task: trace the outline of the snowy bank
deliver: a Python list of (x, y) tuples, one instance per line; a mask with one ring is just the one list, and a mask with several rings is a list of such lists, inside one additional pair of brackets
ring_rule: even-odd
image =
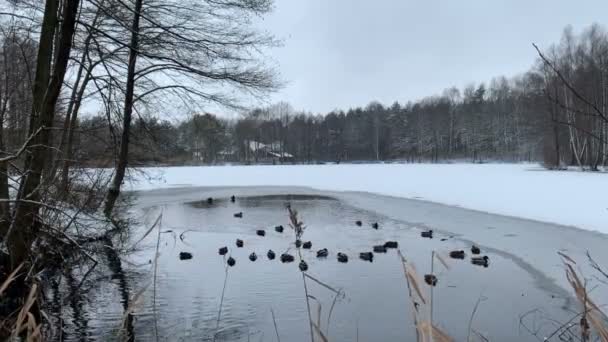
[(573, 226), (608, 233), (608, 174), (604, 173), (547, 171), (537, 166), (528, 164), (342, 164), (336, 165), (229, 166), (146, 168), (146, 172), (152, 179), (142, 179), (130, 185), (132, 190), (145, 190), (181, 186), (300, 186), (333, 191), (360, 191), (392, 196), (425, 200), (493, 213)]

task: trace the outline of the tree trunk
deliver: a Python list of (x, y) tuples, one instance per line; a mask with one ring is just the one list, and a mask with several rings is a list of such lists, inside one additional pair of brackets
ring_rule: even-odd
[(110, 217), (120, 193), (120, 189), (124, 178), (128, 162), (128, 158), (130, 130), (132, 116), (135, 80), (135, 71), (138, 53), (139, 29), (139, 23), (143, 0), (136, 0), (134, 15), (131, 31), (132, 35), (131, 38), (126, 88), (123, 117), (123, 129), (121, 139), (119, 155), (113, 180), (107, 194), (104, 211), (105, 215)]
[(84, 92), (88, 83), (91, 78), (89, 73), (87, 73), (74, 102), (72, 110), (68, 112), (70, 121), (67, 128), (66, 141), (62, 147), (64, 154), (64, 159), (61, 174), (60, 185), (60, 189), (67, 192), (69, 183), (69, 171), (72, 163), (73, 153), (73, 147), (74, 133), (77, 123), (79, 110)]
[[(15, 267), (27, 258), (31, 244), (35, 237), (35, 222), (40, 206), (37, 202), (40, 198), (40, 187), (42, 171), (47, 161), (50, 138), (49, 130), (43, 128), (51, 127), (55, 114), (55, 107), (64, 79), (71, 50), (75, 26), (75, 21), (78, 10), (79, 0), (66, 0), (63, 9), (63, 19), (61, 25), (61, 35), (54, 71), (47, 87), (42, 87), (38, 81), (37, 90), (34, 94), (34, 105), (32, 117), (38, 116), (38, 120), (31, 120), (36, 123), (31, 131), (35, 132), (42, 129), (32, 140), (31, 154), (26, 158), (25, 165), (26, 176), (22, 178), (16, 204), (14, 219), (7, 234), (8, 246), (10, 252), (12, 266)], [(47, 77), (41, 74), (50, 72), (45, 61), (52, 57), (52, 48), (44, 38), (48, 37), (55, 30), (55, 20), (49, 20), (55, 17), (58, 0), (48, 0), (46, 5), (41, 34), (36, 75), (36, 80), (43, 80)], [(29, 202), (19, 202), (25, 199)]]
[[(9, 228), (10, 222), (10, 206), (9, 202), (2, 202), (0, 205), (0, 241), (4, 240)], [(5, 163), (0, 163), (0, 199), (9, 199), (8, 173), (7, 163), (3, 162)], [(0, 150), (4, 151), (5, 147), (3, 133), (3, 128), (4, 127), (0, 126)]]

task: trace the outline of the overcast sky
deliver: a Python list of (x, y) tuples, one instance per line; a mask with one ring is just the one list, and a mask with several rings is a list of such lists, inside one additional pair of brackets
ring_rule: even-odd
[(569, 24), (578, 32), (593, 23), (608, 24), (608, 0), (327, 0), (275, 0), (275, 11), (264, 19), (263, 27), (284, 41), (284, 46), (269, 53), (277, 64), (283, 79), (289, 82), (284, 89), (272, 97), (272, 101), (287, 101), (297, 109), (323, 114), (336, 108), (346, 109), (356, 106), (363, 106), (373, 100), (388, 104), (396, 100), (404, 102), (439, 93), (445, 88), (455, 85), (460, 87), (472, 82), (489, 81), (492, 77), (500, 75), (512, 76), (525, 71), (532, 65), (535, 58), (532, 41), (544, 47), (558, 41), (565, 26)]

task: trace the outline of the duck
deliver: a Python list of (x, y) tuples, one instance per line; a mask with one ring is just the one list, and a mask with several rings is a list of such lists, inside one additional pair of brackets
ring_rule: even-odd
[(236, 218), (243, 218), (243, 213), (241, 212), (237, 212), (239, 213), (235, 213), (234, 216)]
[(471, 263), (475, 265), (486, 267), (490, 266), (489, 265), (489, 258), (488, 256), (485, 256), (481, 257), (472, 257), (471, 259)]
[(481, 252), (480, 248), (478, 246), (474, 245), (471, 248), (471, 250), (472, 254), (477, 255), (479, 255)]
[(362, 221), (358, 220), (355, 222), (356, 225), (360, 227), (361, 225), (362, 227)]
[(302, 241), (298, 239), (295, 241), (295, 244), (296, 248), (300, 248), (302, 244)]
[(372, 228), (377, 229), (375, 230), (379, 229), (379, 224), (376, 222), (375, 221), (372, 225)]
[(275, 231), (279, 233), (283, 233), (284, 229), (285, 228), (281, 225), (275, 227)]
[(223, 255), (222, 256), (227, 254), (228, 253), (228, 249), (225, 245), (224, 247), (219, 248), (219, 255)]
[(268, 259), (270, 260), (274, 260), (276, 256), (275, 252), (271, 250), (268, 250), (267, 255)]
[(421, 232), (421, 237), (426, 238), (431, 238), (432, 240), (433, 236), (433, 230), (427, 230), (429, 231), (425, 231)]
[(323, 258), (328, 256), (328, 250), (325, 248), (318, 250), (317, 253), (317, 258)]
[(233, 267), (235, 265), (236, 261), (233, 257), (229, 257), (227, 260), (227, 264), (231, 267)]
[(461, 250), (454, 250), (456, 251), (451, 251), (449, 254), (450, 257), (454, 259), (464, 259), (466, 255), (465, 251)]
[(367, 261), (373, 262), (373, 257), (374, 257), (372, 252), (361, 252), (359, 255), (360, 259)]
[(186, 252), (180, 252), (179, 255), (180, 260), (187, 260), (192, 259), (193, 256), (192, 253)]
[(209, 205), (213, 204), (213, 199), (214, 198), (211, 197), (207, 198), (207, 204), (209, 204)]
[(285, 253), (281, 255), (281, 262), (285, 263), (289, 263), (294, 261), (294, 257), (292, 255)]
[(249, 259), (253, 262), (257, 260), (257, 256), (255, 252), (253, 252), (249, 255)]
[(299, 269), (303, 272), (307, 271), (308, 270), (308, 266), (306, 262), (303, 260), (301, 260), (299, 264)]
[(232, 203), (234, 203), (236, 201), (236, 197), (233, 195), (232, 194), (231, 198), (230, 198)]
[(396, 241), (387, 241), (384, 245), (385, 248), (394, 248), (392, 249), (398, 248), (398, 242)]
[(256, 233), (258, 236), (265, 236), (265, 230), (257, 230)]
[(348, 261), (348, 256), (346, 254), (342, 253), (338, 253), (337, 256), (337, 258), (338, 262), (345, 263), (349, 262)]
[(434, 287), (435, 286), (437, 285), (438, 280), (436, 276), (432, 274), (426, 274), (424, 277), (425, 282), (429, 285)]
[(386, 253), (387, 251), (386, 247), (383, 245), (377, 245), (373, 247), (373, 251), (376, 253)]
[(306, 249), (311, 249), (312, 247), (312, 242), (310, 241), (306, 241), (308, 242), (304, 242), (302, 245), (303, 248)]
[(243, 240), (239, 239), (236, 240), (236, 245), (238, 248), (242, 248), (244, 244)]

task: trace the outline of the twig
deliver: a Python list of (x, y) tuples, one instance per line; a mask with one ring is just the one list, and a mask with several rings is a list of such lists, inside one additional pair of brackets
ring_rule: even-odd
[(328, 339), (330, 335), (329, 332), (330, 324), (333, 311), (334, 308), (337, 301), (338, 297), (340, 293), (336, 293), (334, 297), (333, 301), (328, 314), (327, 323), (327, 335)]
[(215, 331), (213, 335), (213, 341), (215, 342), (219, 327), (221, 316), (223, 304), (225, 293), (226, 285), (227, 283), (229, 266), (225, 263), (225, 276), (223, 286), (218, 313)]
[(562, 74), (555, 66), (552, 62), (547, 59), (540, 50), (537, 45), (533, 43), (532, 45), (536, 50), (543, 62), (547, 65), (553, 70), (563, 83), (572, 93), (576, 97), (584, 103), (594, 109), (599, 116), (605, 121), (608, 122), (608, 118), (605, 115), (596, 105), (592, 103), (580, 94), (566, 79)]
[[(133, 248), (146, 238), (161, 220), (162, 214), (160, 214), (153, 224), (143, 235), (138, 241), (133, 244), (131, 248)], [(159, 229), (160, 231), (160, 228)]]
[(273, 310), (271, 307), (271, 312), (273, 320), (273, 322), (277, 339), (278, 342), (280, 342), (280, 338), (276, 321), (275, 315)]
[[(432, 342), (434, 341), (433, 334), (433, 308), (434, 300), (433, 302), (434, 292), (434, 287), (431, 283), (430, 290), (430, 299), (429, 312), (431, 328), (429, 329), (430, 337), (430, 341)], [(434, 268), (435, 252), (433, 249), (432, 253), (431, 264), (431, 275), (434, 276)]]
[(472, 329), (472, 323), (475, 315), (477, 311), (479, 305), (481, 301), (486, 301), (484, 300), (488, 299), (481, 294), (480, 295), (477, 300), (471, 315), (468, 326), (468, 331), (467, 342), (470, 342), (471, 335)]
[(357, 316), (356, 323), (356, 341), (359, 342), (359, 320)]
[[(410, 284), (410, 277), (408, 273), (406, 264), (408, 264), (406, 260), (399, 249), (397, 251), (402, 265), (407, 286), (409, 299), (412, 305), (412, 312), (414, 320), (414, 323), (416, 330), (417, 341), (420, 341), (421, 334), (418, 322), (418, 312), (416, 302), (413, 297), (412, 288), (412, 284)], [(418, 291), (419, 297), (422, 294)], [(422, 296), (421, 299), (424, 303), (424, 299)]]
[(6, 162), (19, 158), (22, 153), (28, 148), (30, 143), (45, 127), (39, 127), (34, 133), (29, 136), (19, 150), (15, 153), (11, 155), (9, 155), (3, 158), (0, 158), (0, 163)]
[(587, 256), (592, 268), (594, 269), (600, 273), (605, 277), (608, 279), (608, 273), (605, 272), (597, 263), (591, 256), (589, 251), (587, 251)]
[[(308, 290), (305, 276), (305, 272), (301, 272), (304, 286), (304, 289), (306, 297), (307, 308), (309, 320), (310, 329), (311, 337), (311, 341), (314, 342), (314, 337), (313, 324), (311, 315), (310, 310), (310, 306)], [(299, 249), (298, 247), (298, 251), (299, 253)], [(301, 256), (300, 254), (300, 258), (301, 260)]]
[(11, 272), (3, 283), (1, 287), (0, 285), (0, 296), (1, 298), (3, 293), (13, 280), (17, 278), (16, 273), (23, 267), (23, 263), (21, 263)]
[(158, 218), (154, 225), (158, 224), (158, 231), (154, 265), (153, 284), (153, 310), (154, 320), (155, 336), (155, 340), (158, 341), (158, 327), (156, 307), (156, 286), (158, 262), (160, 241), (162, 228), (162, 218), (163, 214), (161, 210), (161, 213)]
[(307, 273), (305, 273), (305, 276), (310, 279), (314, 281), (320, 285), (337, 294), (339, 294), (342, 292), (339, 290), (337, 290), (326, 284), (314, 277)]

